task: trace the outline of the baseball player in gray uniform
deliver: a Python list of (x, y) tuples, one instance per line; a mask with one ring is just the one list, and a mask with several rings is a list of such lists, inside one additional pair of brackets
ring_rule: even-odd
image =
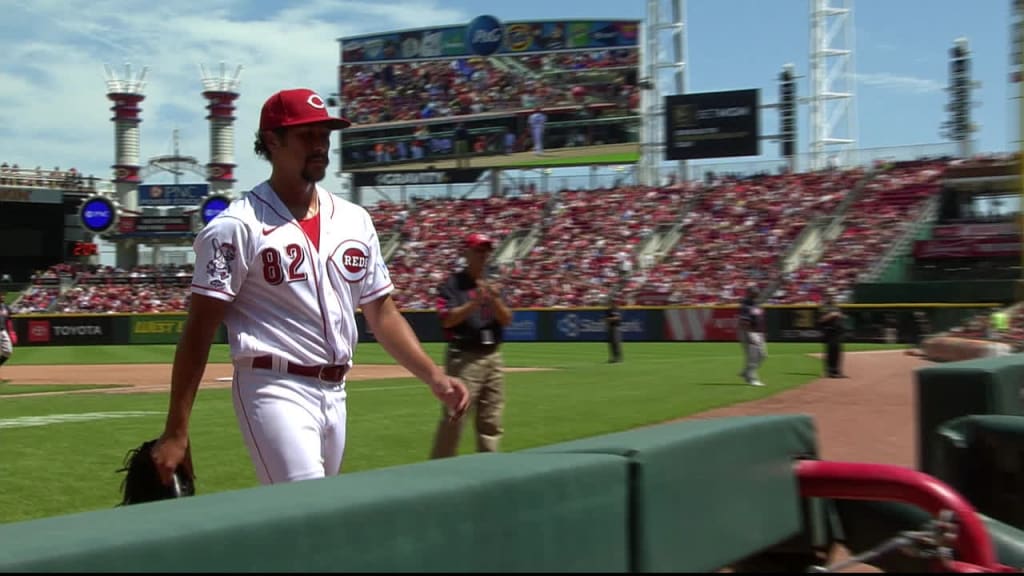
[(763, 386), (758, 374), (758, 370), (764, 360), (766, 353), (764, 334), (764, 320), (763, 309), (757, 304), (758, 290), (754, 287), (749, 287), (739, 310), (739, 326), (738, 335), (744, 352), (745, 366), (740, 375), (747, 383), (753, 386)]

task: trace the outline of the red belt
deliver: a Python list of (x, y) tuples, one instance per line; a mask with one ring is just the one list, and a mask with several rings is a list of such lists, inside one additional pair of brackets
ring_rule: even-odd
[[(322, 381), (333, 382), (341, 382), (349, 369), (349, 365), (325, 365), (309, 366), (292, 363), (288, 361), (282, 361), (285, 366), (285, 371), (289, 374), (311, 377), (316, 377)], [(255, 369), (273, 369), (273, 357), (269, 355), (254, 357), (251, 366)]]

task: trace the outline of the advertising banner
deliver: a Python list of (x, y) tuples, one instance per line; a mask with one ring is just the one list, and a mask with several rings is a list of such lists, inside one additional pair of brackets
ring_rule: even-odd
[(19, 339), (19, 345), (30, 346), (65, 346), (114, 344), (113, 317), (99, 316), (71, 316), (67, 317), (21, 318), (16, 323)]
[(530, 342), (538, 340), (538, 335), (539, 315), (537, 311), (523, 310), (514, 310), (513, 313), (512, 323), (504, 330), (504, 341), (517, 341)]
[(992, 236), (1017, 235), (1020, 231), (1020, 227), (1017, 223), (1005, 222), (1003, 223), (983, 223), (961, 224), (940, 225), (933, 227), (933, 237), (938, 238), (950, 238)]
[(738, 308), (688, 308), (684, 309), (663, 309), (664, 319), (664, 340), (671, 341), (735, 341), (738, 337), (737, 331), (738, 325)]
[(172, 184), (150, 185), (138, 185), (138, 206), (197, 206), (209, 192), (209, 185), (205, 182), (195, 184)]
[(149, 315), (131, 316), (130, 324), (129, 342), (133, 344), (173, 344), (177, 343), (184, 328), (186, 315), (177, 315), (163, 314), (161, 315)]
[[(608, 337), (604, 311), (574, 311), (572, 312), (553, 312), (554, 341), (607, 341)], [(621, 329), (623, 341), (638, 341), (647, 340), (645, 312), (636, 310), (624, 310), (620, 312), (622, 317)]]
[(1003, 257), (1016, 257), (1020, 255), (1021, 245), (1021, 238), (1016, 235), (1000, 235), (969, 238), (945, 238), (916, 241), (914, 247), (914, 257), (918, 259), (984, 258)]
[(122, 217), (119, 222), (116, 237), (142, 237), (191, 235), (193, 231), (193, 224), (190, 216), (135, 216), (133, 217)]
[(483, 173), (485, 169), (478, 169), (401, 170), (379, 171), (352, 171), (353, 177), (352, 185), (357, 186), (385, 186), (418, 185), (457, 183), (475, 183)]
[(612, 48), (635, 48), (639, 46), (640, 20), (594, 20), (512, 21), (503, 23), (493, 16), (481, 15), (467, 24), (407, 30), (351, 37), (340, 38), (341, 52), (341, 65), (415, 61), (496, 55), (546, 53), (573, 50), (598, 50)]
[(759, 89), (679, 94), (665, 97), (665, 135), (666, 141), (665, 160), (673, 160), (745, 156), (755, 156), (760, 154), (759, 110)]
[(63, 202), (63, 191), (59, 190), (49, 189), (11, 188), (0, 188), (0, 202), (59, 204)]

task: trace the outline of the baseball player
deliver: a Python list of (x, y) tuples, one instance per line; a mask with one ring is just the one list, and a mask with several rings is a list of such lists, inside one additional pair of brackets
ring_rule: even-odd
[(12, 311), (6, 303), (4, 292), (0, 292), (0, 366), (7, 362), (13, 353), (13, 346), (17, 341), (17, 336), (13, 326)]
[(739, 327), (738, 336), (744, 351), (745, 367), (740, 376), (749, 384), (753, 386), (763, 386), (757, 371), (765, 358), (764, 321), (763, 309), (757, 304), (758, 290), (754, 287), (749, 287), (739, 309)]
[(547, 117), (538, 105), (528, 117), (528, 121), (531, 131), (533, 143), (534, 154), (539, 156), (544, 154), (543, 145), (544, 130)]
[(272, 164), (271, 177), (237, 200), (200, 231), (194, 242), (196, 261), (187, 321), (178, 345), (171, 378), (170, 402), (164, 430), (152, 454), (165, 486), (171, 484), (173, 472), (181, 462), (191, 471), (188, 422), (215, 333), (222, 322), (226, 325), (234, 371), (232, 386), (235, 415), (260, 483), (269, 484), (318, 478), (340, 473), (346, 441), (346, 375), (351, 367), (358, 339), (355, 311), (359, 307), (380, 344), (404, 367), (428, 385), (433, 394), (445, 404), (452, 419), (461, 418), (469, 399), (464, 383), (448, 375), (429, 358), (391, 297), (393, 286), (381, 252), (374, 224), (364, 208), (336, 197), (317, 184), (326, 175), (331, 132), (350, 126), (349, 120), (329, 115), (322, 97), (309, 89), (287, 89), (272, 95), (263, 106), (254, 150)]

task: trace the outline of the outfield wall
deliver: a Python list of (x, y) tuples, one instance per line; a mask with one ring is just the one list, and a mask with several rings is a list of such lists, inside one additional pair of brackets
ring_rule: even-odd
[[(168, 344), (177, 342), (184, 327), (185, 313), (158, 314), (92, 314), (70, 315), (39, 314), (14, 316), (19, 346), (54, 346), (112, 344)], [(667, 341), (720, 342), (737, 340), (737, 305), (705, 307), (628, 307), (621, 310), (624, 341), (655, 342)], [(914, 304), (895, 303), (874, 305), (851, 304), (842, 306), (848, 317), (847, 342), (882, 342), (892, 339), (896, 342), (916, 343), (920, 335), (914, 320), (914, 312), (924, 312), (932, 333), (946, 330), (975, 315), (988, 312), (997, 303), (935, 304)], [(518, 309), (514, 311), (513, 324), (505, 333), (508, 342), (551, 342), (606, 341), (607, 335), (604, 323), (604, 308), (577, 308), (573, 309)], [(812, 306), (786, 305), (765, 307), (767, 340), (781, 342), (815, 342), (821, 340), (820, 332), (814, 327), (818, 309)], [(422, 342), (442, 342), (444, 338), (436, 313), (432, 311), (403, 311), (404, 315)], [(356, 314), (361, 341), (374, 341), (361, 314)], [(214, 342), (226, 343), (226, 333), (222, 326)]]

